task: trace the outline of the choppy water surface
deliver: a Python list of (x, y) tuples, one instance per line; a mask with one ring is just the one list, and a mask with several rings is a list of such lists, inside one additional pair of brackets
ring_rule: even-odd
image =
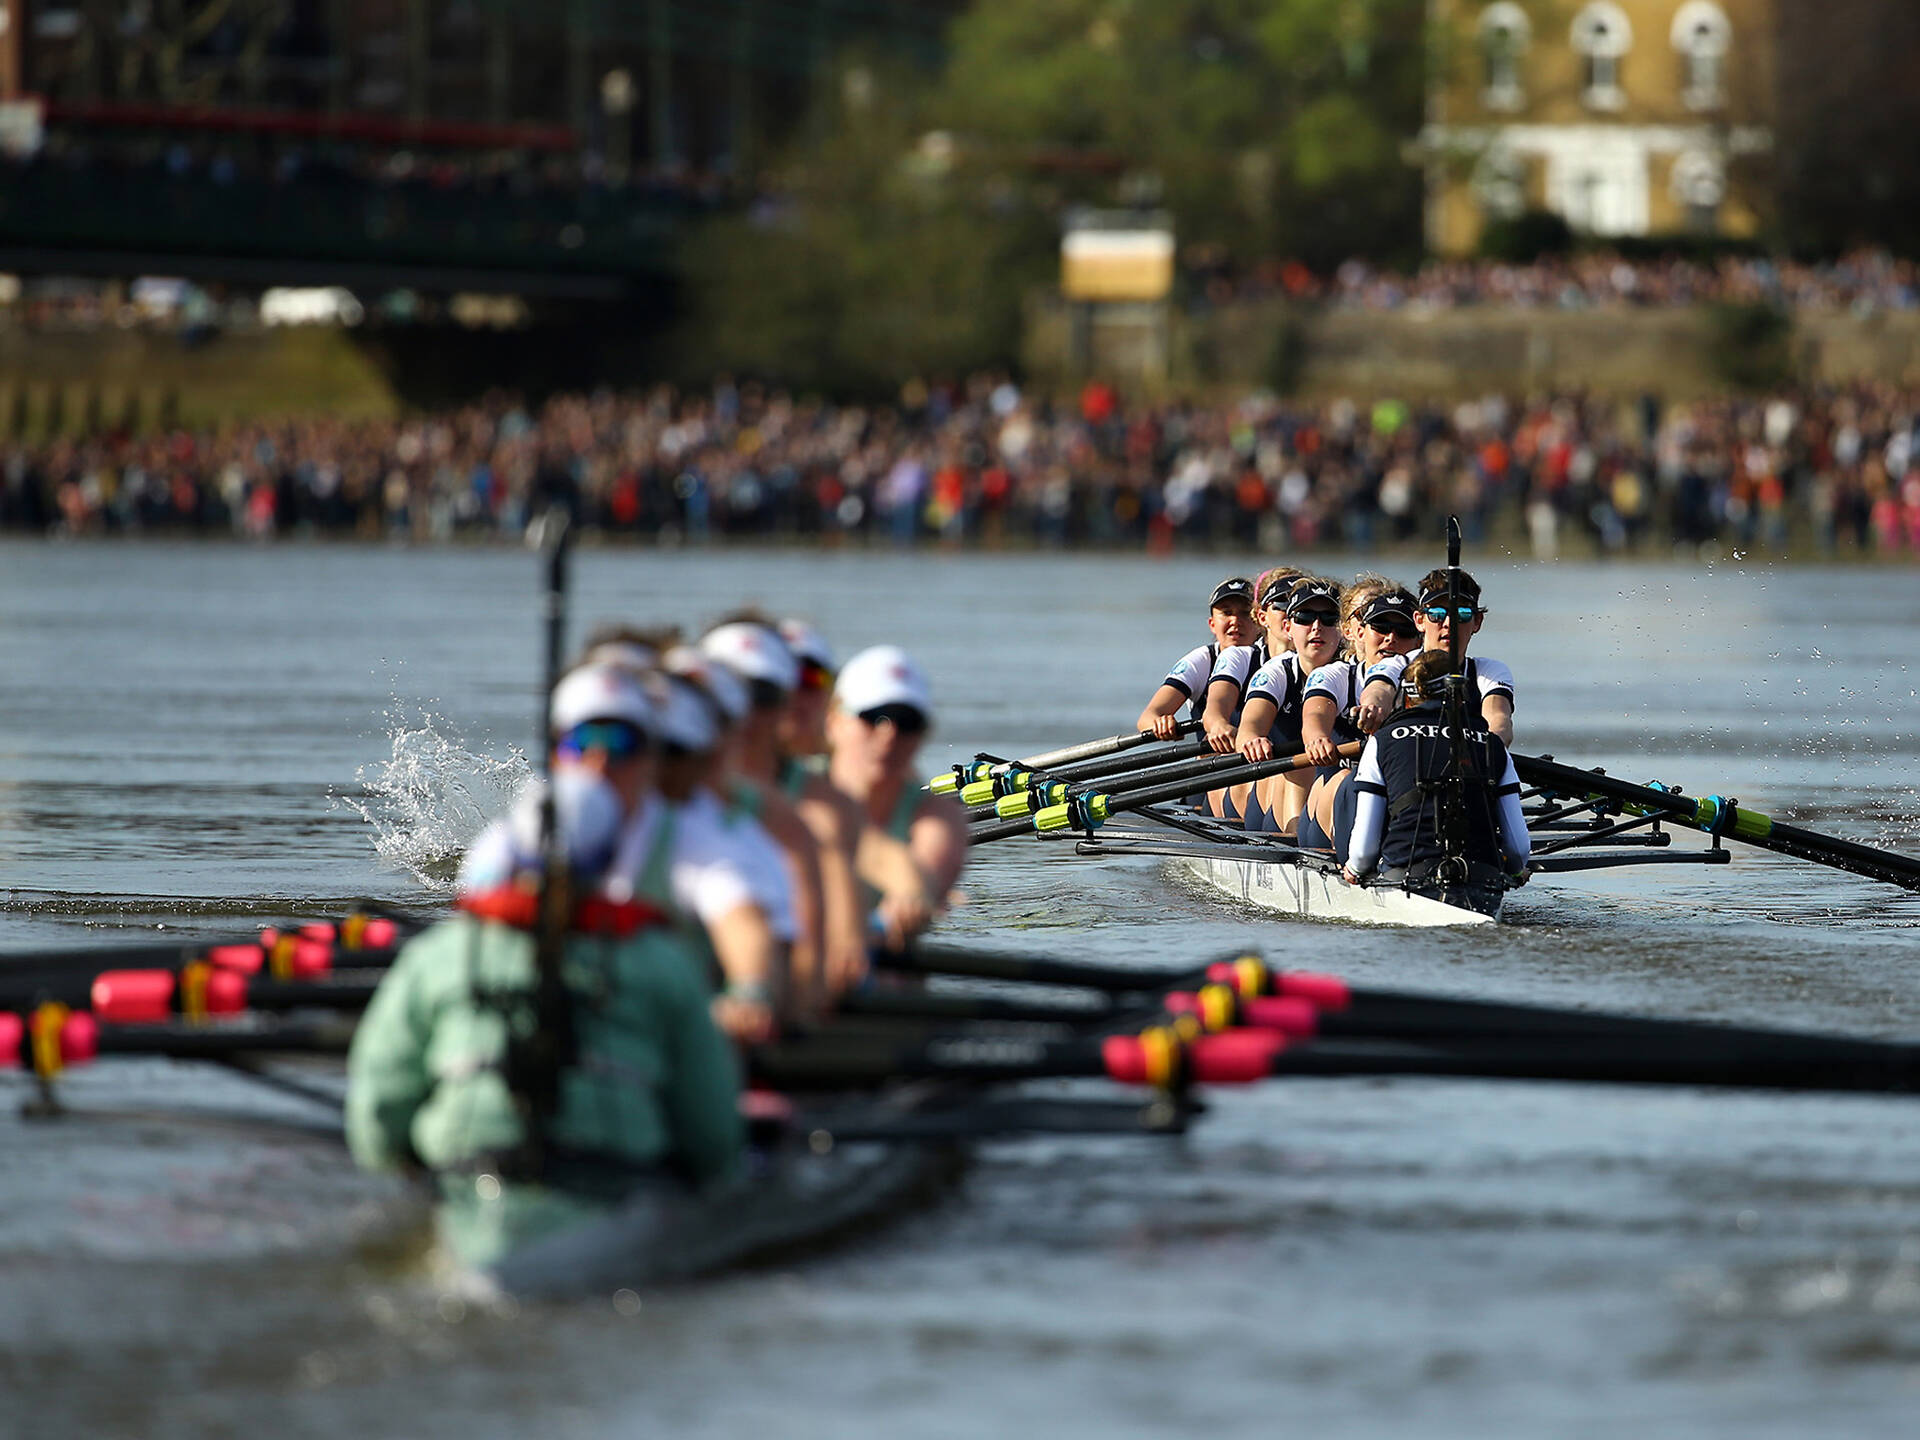
[[(70, 1099), (88, 1118), (37, 1126), (0, 1109), (0, 1368), (10, 1432), (201, 1436), (282, 1435), (1267, 1435), (1282, 1427), (1348, 1435), (1905, 1434), (1920, 1386), (1920, 1102), (1418, 1082), (1292, 1082), (1227, 1096), (1184, 1142), (1039, 1140), (990, 1146), (957, 1195), (845, 1248), (793, 1266), (611, 1304), (472, 1315), (409, 1277), (417, 1211), (397, 1188), (357, 1176), (305, 1106), (204, 1068), (121, 1061), (72, 1077)], [(358, 898), (429, 911), (455, 853), (523, 775), (538, 658), (534, 561), (511, 551), (0, 546), (0, 943), (10, 948), (229, 931), (263, 917), (333, 914)], [(1520, 676), (1519, 748), (1722, 794), (1802, 823), (1920, 851), (1920, 577), (1906, 571), (1478, 566), (1495, 612), (1480, 646)], [(955, 933), (1058, 955), (1152, 961), (1246, 944), (1377, 984), (1920, 1035), (1920, 897), (1745, 850), (1731, 867), (1536, 882), (1495, 933), (1409, 934), (1265, 924), (1136, 861), (1081, 864), (996, 846), (980, 856)], [(842, 648), (902, 639), (930, 663), (944, 708), (928, 768), (978, 748), (1011, 755), (1114, 731), (1129, 722), (1170, 658), (1201, 637), (1201, 599), (1224, 563), (1052, 558), (622, 553), (580, 556), (575, 627), (612, 617), (700, 621), (747, 599), (813, 616)]]

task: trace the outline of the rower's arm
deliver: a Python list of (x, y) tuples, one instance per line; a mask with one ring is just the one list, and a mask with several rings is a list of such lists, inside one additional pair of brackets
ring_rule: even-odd
[(760, 1043), (771, 1036), (782, 966), (779, 943), (766, 915), (757, 904), (743, 902), (705, 921), (708, 937), (723, 974), (725, 989), (713, 1002), (714, 1017), (731, 1038), (742, 1043)]
[(1349, 875), (1363, 878), (1371, 873), (1377, 863), (1385, 837), (1389, 801), (1378, 757), (1378, 741), (1370, 741), (1362, 755), (1360, 764), (1351, 782), (1356, 790), (1356, 810), (1345, 869)]
[(1249, 762), (1259, 762), (1273, 757), (1273, 750), (1268, 734), (1279, 712), (1275, 702), (1263, 694), (1255, 694), (1246, 700), (1236, 738), (1235, 748)]
[[(818, 842), (823, 905), (824, 979), (829, 996), (844, 991), (864, 978), (866, 963), (863, 905), (856, 868), (860, 819), (857, 803), (816, 779), (795, 808)], [(922, 887), (916, 874), (913, 888), (917, 895)]]
[(1521, 781), (1509, 755), (1498, 793), (1498, 812), (1501, 841), (1508, 872), (1515, 875), (1524, 872), (1529, 862), (1531, 843), (1521, 799)]
[(1333, 732), (1338, 718), (1337, 703), (1332, 696), (1322, 693), (1309, 693), (1304, 700), (1301, 713), (1302, 749), (1315, 764), (1326, 765), (1335, 763)]
[(1511, 746), (1513, 737), (1513, 704), (1505, 695), (1496, 693), (1485, 696), (1482, 707), (1483, 717), (1489, 729), (1506, 746)]
[(1179, 722), (1178, 712), (1190, 699), (1186, 692), (1171, 684), (1161, 684), (1136, 722), (1136, 730), (1152, 730), (1159, 739), (1173, 739)]
[(425, 1062), (433, 1024), (431, 1011), (420, 992), (420, 946), (433, 943), (425, 936), (404, 948), (379, 985), (356, 1027), (347, 1061), (346, 1140), (356, 1163), (369, 1170), (394, 1170), (418, 1163), (411, 1139), (412, 1120), (431, 1094), (434, 1082)]
[(1206, 737), (1215, 752), (1224, 754), (1234, 749), (1236, 734), (1232, 713), (1240, 697), (1240, 684), (1229, 677), (1221, 677), (1209, 683), (1202, 725)]
[(1359, 728), (1365, 733), (1372, 734), (1392, 711), (1398, 687), (1395, 681), (1384, 677), (1368, 680), (1363, 687), (1357, 706)]
[(761, 822), (778, 846), (786, 865), (792, 896), (796, 934), (788, 959), (792, 988), (788, 1000), (801, 1011), (810, 1008), (820, 991), (825, 964), (825, 901), (820, 844), (785, 797), (768, 794)]
[(958, 802), (947, 796), (929, 796), (921, 805), (909, 829), (907, 844), (913, 862), (926, 877), (938, 903), (944, 905), (966, 862), (968, 840), (965, 810)]

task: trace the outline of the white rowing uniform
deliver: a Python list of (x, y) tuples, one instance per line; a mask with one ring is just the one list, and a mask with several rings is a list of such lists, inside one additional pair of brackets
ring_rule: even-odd
[(1297, 750), (1301, 743), (1302, 719), (1301, 710), (1308, 683), (1298, 652), (1289, 651), (1279, 656), (1270, 658), (1253, 673), (1245, 687), (1245, 700), (1264, 698), (1274, 705), (1278, 713), (1269, 728), (1268, 737), (1280, 749), (1288, 751)]
[[(1469, 657), (1465, 660), (1465, 670), (1469, 685), (1476, 688), (1483, 704), (1486, 699), (1496, 695), (1504, 697), (1510, 706), (1515, 706), (1514, 680), (1510, 668), (1497, 660)], [(1363, 684), (1370, 684), (1377, 680), (1386, 680), (1398, 689), (1403, 672), (1415, 655), (1397, 655), (1384, 658), (1367, 670)]]
[(1194, 648), (1181, 657), (1168, 672), (1161, 685), (1176, 689), (1193, 703), (1193, 719), (1198, 720), (1204, 709), (1206, 687), (1220, 649), (1217, 644), (1209, 643)]
[[(728, 813), (709, 789), (701, 787), (684, 803), (672, 806), (671, 855), (667, 871), (672, 904), (683, 914), (707, 926), (745, 903), (761, 909), (776, 937), (790, 942), (796, 934), (790, 883), (779, 848), (755, 820)], [(610, 899), (625, 900), (634, 897), (669, 809), (665, 802), (651, 798), (624, 832), (604, 889)]]
[(1211, 694), (1213, 685), (1231, 683), (1235, 688), (1235, 698), (1231, 719), (1237, 725), (1253, 677), (1269, 659), (1267, 638), (1263, 635), (1251, 646), (1233, 646), (1219, 650), (1207, 682), (1207, 693)]

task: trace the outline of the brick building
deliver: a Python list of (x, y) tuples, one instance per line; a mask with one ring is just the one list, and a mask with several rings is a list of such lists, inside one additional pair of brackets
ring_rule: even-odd
[(1771, 218), (1776, 105), (1774, 0), (1431, 0), (1436, 62), (1420, 149), (1426, 172), (1425, 240), (1435, 254), (1469, 254), (1490, 222), (1533, 210), (1553, 211), (1580, 233), (1604, 237), (1680, 234), (1744, 238), (1756, 234)]

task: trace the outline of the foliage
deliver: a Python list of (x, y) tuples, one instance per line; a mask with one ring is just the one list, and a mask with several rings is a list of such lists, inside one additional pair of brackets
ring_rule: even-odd
[(1528, 210), (1516, 216), (1492, 221), (1484, 228), (1479, 247), (1481, 254), (1487, 258), (1515, 264), (1529, 264), (1545, 256), (1565, 255), (1575, 247), (1575, 237), (1566, 220), (1555, 212)]
[(1785, 311), (1765, 303), (1718, 303), (1708, 307), (1713, 336), (1710, 353), (1715, 372), (1722, 381), (1739, 391), (1760, 391), (1781, 385), (1792, 379), (1792, 319)]
[(862, 81), (824, 99), (814, 130), (778, 172), (786, 199), (777, 211), (713, 223), (697, 237), (686, 258), (693, 312), (675, 348), (687, 374), (707, 366), (752, 371), (823, 389), (892, 390), (907, 376), (1013, 363), (1025, 293), (1057, 274), (1059, 225), (1068, 206), (1142, 204), (1171, 212), (1182, 249), (1240, 265), (1283, 254), (1326, 268), (1355, 253), (1400, 261), (1419, 253), (1420, 177), (1401, 152), (1421, 123), (1424, 0), (978, 0), (952, 25), (947, 68), (937, 78), (843, 57), (839, 74)]

